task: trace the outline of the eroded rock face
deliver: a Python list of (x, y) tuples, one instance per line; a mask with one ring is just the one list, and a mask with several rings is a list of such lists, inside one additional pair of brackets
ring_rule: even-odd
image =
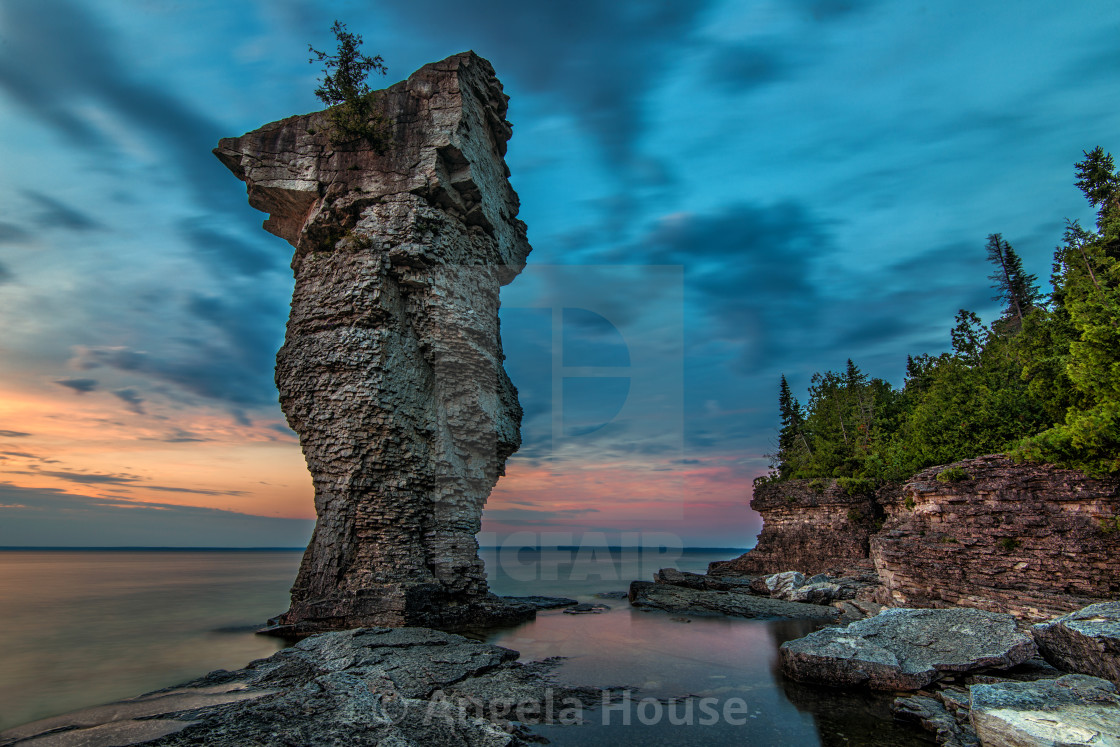
[(279, 620), (285, 631), (298, 633), (371, 625), (419, 625), (451, 629), (533, 614), (531, 608), (507, 606), (489, 594), (475, 539), (484, 502), (520, 440), (521, 407), (505, 371), (498, 326), (499, 288), (520, 273), (530, 249), (503, 157), (512, 128), (505, 119), (507, 100), (489, 62), (469, 52), (423, 67), (405, 81), (377, 94), (394, 133), (382, 154), (363, 140), (333, 143), (325, 112), (284, 119), (237, 138), (222, 139), (215, 153), (247, 186), (250, 205), (271, 214), (263, 227), (293, 244), (295, 284), (285, 343), (277, 357), (276, 380), (284, 413), (299, 437), (313, 480), (318, 521), (292, 592), (292, 607)]
[[(872, 493), (851, 495), (837, 479), (791, 480), (758, 486), (750, 505), (763, 516), (764, 526), (756, 547), (739, 558), (710, 564), (710, 575), (750, 574), (767, 575), (791, 570), (834, 576), (858, 575), (862, 565), (872, 565), (874, 582), (882, 585), (872, 596), (880, 604), (909, 607), (971, 607), (1010, 614), (1036, 623), (1120, 595), (1120, 480), (1094, 479), (1079, 472), (1042, 464), (1016, 463), (1001, 455), (989, 455), (924, 470), (903, 484), (886, 484)], [(951, 466), (960, 479), (937, 478)]]
[(755, 548), (735, 560), (714, 562), (709, 565), (709, 574), (770, 574), (793, 569), (812, 575), (869, 558), (869, 537), (875, 532), (876, 522), (882, 515), (874, 494), (867, 493), (851, 494), (834, 479), (800, 479), (762, 485), (755, 488), (750, 506), (764, 517), (764, 525)]
[(913, 609), (885, 609), (876, 616), (852, 623), (845, 628), (827, 628), (783, 644), (778, 653), (785, 674), (798, 681), (842, 687), (863, 685), (876, 690), (918, 690), (947, 675), (989, 668), (1009, 668), (1031, 659), (1038, 653), (1032, 640), (1017, 630), (1013, 616), (970, 609)]
[(1053, 747), (1059, 745), (1091, 745), (1103, 747), (1120, 747), (1120, 699), (1113, 684), (1102, 679), (1081, 675), (1068, 675), (1058, 679), (1033, 682), (1011, 682), (973, 686), (970, 691), (971, 721), (984, 747)]
[(1050, 621), (1033, 626), (1032, 631), (1041, 654), (1052, 664), (1064, 670), (1101, 677), (1120, 684), (1120, 601), (1096, 604)]
[(1120, 595), (1120, 533), (1114, 532), (1115, 518), (1120, 512), (1120, 481), (1092, 479), (1079, 472), (1038, 464), (1019, 464), (995, 454), (953, 464), (968, 476), (966, 480), (945, 482), (936, 479), (946, 468), (932, 468), (915, 475), (901, 490), (880, 496), (888, 518), (881, 531), (871, 538), (871, 555), (884, 588), (878, 601), (889, 605), (923, 607), (967, 606), (1013, 614), (1025, 620), (1041, 621)]

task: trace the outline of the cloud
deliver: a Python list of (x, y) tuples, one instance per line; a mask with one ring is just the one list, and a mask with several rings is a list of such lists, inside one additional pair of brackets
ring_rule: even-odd
[(137, 414), (144, 415), (145, 411), (142, 405), (145, 400), (139, 395), (135, 389), (126, 388), (113, 391), (113, 394), (125, 403), (126, 409)]
[(127, 547), (305, 547), (310, 536), (314, 521), (249, 515), (226, 510), (75, 495), (56, 490), (0, 483), (0, 505), (3, 509), (3, 519), (0, 523), (0, 546)]
[(39, 227), (44, 229), (59, 228), (77, 232), (85, 232), (103, 229), (104, 225), (78, 210), (52, 197), (30, 190), (22, 190), (22, 195), (37, 205), (39, 209), (34, 221)]
[(0, 222), (0, 244), (5, 244), (22, 243), (30, 241), (32, 237), (30, 233), (24, 229), (14, 224), (5, 222)]
[(114, 143), (90, 113), (99, 106), (132, 128), (130, 134), (158, 144), (162, 160), (180, 173), (198, 202), (210, 209), (226, 211), (232, 208), (225, 196), (232, 193), (230, 181), (221, 165), (206, 156), (223, 132), (221, 127), (158, 84), (143, 80), (144, 66), (122, 62), (114, 50), (114, 35), (85, 7), (66, 0), (42, 0), (38, 2), (12, 2), (0, 4), (0, 28), (19, 29), (19, 33), (8, 36), (0, 50), (0, 89), (78, 146), (109, 152), (126, 143)]
[(4, 264), (0, 263), (0, 285), (11, 281), (12, 277), (11, 273)]
[(495, 509), (486, 509), (483, 516), (487, 521), (515, 525), (547, 525), (557, 522), (563, 522), (594, 513), (599, 513), (598, 509), (590, 507), (585, 508), (563, 509), (523, 509), (517, 508)]
[(279, 250), (274, 242), (268, 242), (268, 246), (243, 241), (206, 226), (197, 218), (181, 223), (180, 232), (206, 266), (218, 275), (233, 274), (251, 277), (267, 272), (287, 270), (287, 254)]
[(137, 476), (116, 474), (81, 473), (68, 471), (41, 471), (40, 474), (80, 484), (115, 485), (132, 485), (141, 479)]
[(162, 492), (190, 494), (213, 496), (244, 496), (249, 494), (245, 491), (231, 490), (218, 490), (151, 485), (146, 484), (138, 487), (147, 490)]
[(791, 73), (791, 64), (778, 53), (757, 44), (750, 45), (724, 45), (716, 48), (710, 55), (707, 65), (710, 79), (727, 93), (738, 94), (749, 92), (786, 79)]
[(413, 2), (385, 4), (385, 10), (426, 34), (443, 36), (450, 44), (464, 49), (470, 47), (497, 62), (500, 74), (532, 93), (557, 96), (556, 110), (569, 112), (599, 140), (609, 161), (616, 166), (630, 166), (645, 128), (643, 97), (663, 81), (695, 29), (713, 3), (706, 0), (687, 2), (632, 0), (573, 0), (563, 3), (525, 3), (518, 0), (488, 0), (468, 4), (453, 0), (417, 0)]
[(66, 379), (56, 380), (55, 383), (71, 389), (80, 395), (94, 391), (98, 385), (98, 381), (93, 379), (80, 378), (78, 379)]
[(0, 437), (15, 438), (30, 437), (32, 434), (25, 432), (10, 430), (0, 430)]

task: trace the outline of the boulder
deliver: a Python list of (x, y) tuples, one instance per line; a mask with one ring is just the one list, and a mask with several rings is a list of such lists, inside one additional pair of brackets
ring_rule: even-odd
[(897, 698), (892, 705), (892, 713), (900, 720), (915, 723), (933, 735), (941, 747), (980, 747), (980, 741), (967, 719), (967, 707), (963, 721), (952, 712), (946, 702), (939, 697), (915, 695)]
[(834, 578), (824, 574), (818, 574), (808, 578), (798, 571), (787, 571), (765, 577), (763, 583), (768, 596), (789, 601), (826, 605), (831, 604), (836, 601), (855, 599), (860, 590), (871, 585), (859, 579), (843, 577)]
[(1104, 678), (1120, 685), (1120, 600), (1092, 605), (1050, 621), (1033, 626), (1032, 632), (1041, 654), (1052, 664), (1063, 670)]
[(766, 577), (765, 582), (766, 586), (770, 593), (770, 596), (777, 598), (786, 598), (795, 590), (805, 585), (806, 581), (804, 575), (797, 571), (787, 571), (774, 574)]
[(970, 691), (971, 721), (984, 747), (1063, 747), (1069, 745), (1092, 745), (1096, 747), (1120, 747), (1120, 702), (1115, 685), (1105, 680), (1085, 675), (1067, 675), (1058, 679), (1032, 682), (1009, 682), (973, 686)]
[(633, 581), (630, 588), (629, 600), (633, 607), (659, 609), (674, 612), (686, 612), (698, 616), (725, 615), (749, 618), (779, 618), (816, 620), (833, 622), (838, 619), (840, 611), (834, 608), (761, 597), (746, 592), (702, 590), (640, 581)]
[(1037, 651), (1031, 638), (1018, 631), (1013, 616), (965, 608), (939, 609), (913, 609), (897, 608), (884, 610), (874, 617), (854, 622), (844, 628), (827, 628), (783, 644), (779, 651), (781, 667), (793, 680), (835, 686), (865, 685), (876, 690), (917, 690), (950, 674), (989, 668), (1008, 668), (1032, 658)]

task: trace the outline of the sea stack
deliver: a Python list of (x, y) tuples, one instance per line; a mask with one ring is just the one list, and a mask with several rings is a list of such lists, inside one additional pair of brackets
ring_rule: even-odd
[(489, 62), (469, 51), (423, 67), (405, 81), (374, 94), (387, 125), (385, 144), (340, 135), (324, 112), (291, 117), (238, 137), (221, 140), (214, 154), (246, 184), (250, 205), (269, 214), (263, 228), (293, 244), (295, 285), (284, 345), (277, 355), (276, 378), (282, 409), (299, 439), (314, 483), (317, 523), (292, 591), (291, 608), (277, 620), (279, 631), (293, 635), (363, 626), (462, 628), (531, 616), (528, 608), (508, 605), (490, 593), (476, 540), (482, 509), (508, 458), (519, 446), (521, 413), (516, 390), (504, 370), (498, 318), (499, 290), (522, 270), (530, 249), (504, 157), (512, 130), (505, 118), (508, 99)]

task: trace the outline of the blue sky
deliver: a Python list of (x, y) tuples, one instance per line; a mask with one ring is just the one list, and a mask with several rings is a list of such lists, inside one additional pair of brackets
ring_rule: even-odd
[[(870, 373), (900, 384), (906, 355), (945, 350), (953, 315), (962, 307), (994, 315), (982, 244), (990, 232), (1003, 232), (1033, 272), (1045, 277), (1065, 219), (1091, 216), (1073, 184), (1072, 165), (1086, 148), (1120, 149), (1120, 4), (1098, 1), (889, 3), (864, 0), (681, 2), (212, 2), (0, 1), (0, 318), (0, 544), (287, 544), (306, 533), (311, 491), (294, 438), (282, 422), (271, 377), (291, 294), (290, 246), (263, 232), (238, 183), (209, 152), (219, 139), (319, 106), (306, 44), (329, 50), (331, 21), (343, 19), (389, 67), (388, 85), (424, 64), (470, 48), (492, 61), (509, 95), (514, 134), (507, 157), (534, 249), (528, 274), (503, 291), (507, 363), (526, 408), (525, 445), (496, 494), (489, 526), (493, 531), (677, 531), (687, 544), (742, 546), (752, 543), (759, 519), (746, 509), (751, 479), (763, 470), (775, 436), (777, 379), (783, 372), (800, 392), (814, 371), (841, 367), (849, 356)], [(541, 308), (571, 308), (564, 344), (594, 351), (573, 366), (624, 367), (623, 375), (567, 384), (558, 427), (550, 328)], [(572, 275), (557, 264), (598, 278), (593, 295), (578, 302)], [(648, 518), (653, 483), (678, 513)]]

